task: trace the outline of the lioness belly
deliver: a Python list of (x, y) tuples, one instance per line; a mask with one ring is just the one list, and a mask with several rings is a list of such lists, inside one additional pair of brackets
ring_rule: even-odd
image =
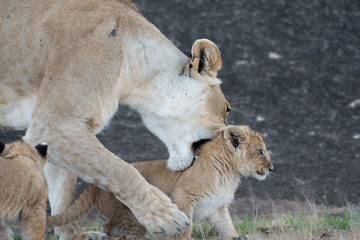
[(34, 94), (17, 89), (2, 87), (0, 90), (0, 127), (7, 127), (16, 129), (21, 130), (25, 130), (28, 126), (32, 116), (33, 111), (35, 107), (37, 96)]
[(49, 4), (40, 1), (37, 3), (29, 1), (6, 1), (1, 1), (0, 14), (0, 86), (0, 127), (6, 127), (24, 130), (28, 127), (36, 103), (38, 90), (42, 80), (47, 59), (46, 51), (48, 51), (46, 43), (44, 43), (44, 35), (41, 31), (41, 23), (44, 19), (40, 13), (43, 8), (47, 8)]

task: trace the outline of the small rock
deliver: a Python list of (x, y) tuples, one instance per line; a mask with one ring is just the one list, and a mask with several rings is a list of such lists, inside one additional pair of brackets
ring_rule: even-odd
[(235, 62), (235, 66), (248, 65), (248, 62), (244, 60), (238, 60)]
[(261, 122), (265, 121), (265, 118), (259, 115), (259, 116), (256, 117), (256, 121)]
[(271, 51), (268, 55), (269, 58), (272, 59), (281, 59), (282, 57), (282, 56), (276, 53), (272, 52)]
[(357, 99), (353, 101), (349, 104), (350, 109), (351, 108), (355, 108), (359, 106), (360, 106), (360, 99)]

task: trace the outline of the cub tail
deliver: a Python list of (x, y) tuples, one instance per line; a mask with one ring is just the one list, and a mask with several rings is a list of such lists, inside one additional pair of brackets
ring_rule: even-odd
[(46, 218), (48, 228), (49, 227), (54, 226), (59, 226), (67, 224), (77, 220), (83, 216), (90, 211), (95, 204), (96, 196), (96, 187), (93, 185), (89, 185), (83, 192), (75, 202), (68, 208), (64, 211), (60, 213), (57, 215), (51, 216), (47, 216), (47, 220)]

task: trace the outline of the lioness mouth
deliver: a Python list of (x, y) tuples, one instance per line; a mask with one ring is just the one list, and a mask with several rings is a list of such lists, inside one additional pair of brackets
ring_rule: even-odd
[(198, 149), (204, 144), (212, 140), (210, 139), (201, 139), (192, 143), (192, 147), (191, 147), (193, 152), (194, 152)]
[(259, 171), (255, 172), (259, 175), (263, 176), (264, 175), (266, 174), (264, 173)]
[(194, 162), (196, 157), (196, 153), (195, 153), (201, 146), (210, 141), (212, 140), (210, 139), (200, 139), (200, 140), (193, 142), (191, 147), (192, 151), (194, 154), (193, 153), (193, 158), (191, 163), (190, 166), (192, 166)]

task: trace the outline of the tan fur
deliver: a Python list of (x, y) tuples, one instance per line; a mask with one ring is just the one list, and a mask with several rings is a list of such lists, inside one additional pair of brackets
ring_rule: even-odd
[(200, 71), (200, 73), (208, 75), (215, 78), (222, 65), (221, 57), (220, 52), (216, 45), (210, 41), (206, 39), (198, 39), (193, 45), (191, 51), (191, 57), (190, 64), (192, 65), (191, 69), (194, 76), (198, 71), (199, 65), (201, 65), (204, 67)]
[(40, 240), (44, 238), (46, 223), (46, 211), (47, 185), (42, 170), (47, 158), (40, 155), (35, 148), (31, 147), (24, 142), (18, 141), (5, 145), (3, 152), (0, 148), (0, 240), (12, 240), (6, 225), (21, 223), (21, 235), (23, 240), (31, 239), (32, 240)]
[[(224, 240), (239, 237), (233, 226), (227, 207), (236, 191), (240, 177), (246, 177), (250, 176), (258, 178), (267, 175), (273, 168), (272, 164), (263, 139), (259, 133), (252, 130), (246, 126), (229, 126), (224, 128), (220, 134), (211, 141), (206, 143), (197, 150), (197, 157), (192, 166), (183, 172), (173, 172), (166, 168), (166, 160), (161, 160), (138, 162), (133, 164), (147, 181), (160, 189), (165, 193), (192, 219), (199, 220), (206, 218), (217, 230)], [(108, 220), (104, 227), (104, 232), (110, 235), (122, 236), (127, 235), (144, 237), (145, 229), (135, 219), (127, 207), (117, 200), (112, 193), (107, 192), (91, 184), (80, 196), (69, 209), (57, 216), (47, 217), (48, 225), (61, 225), (75, 220), (89, 211), (92, 207), (96, 207), (101, 215), (105, 216)], [(173, 237), (190, 239), (191, 225), (184, 234)], [(263, 151), (264, 157), (260, 155), (259, 150)]]
[[(188, 58), (153, 25), (146, 20), (130, 0), (16, 0), (1, 0), (0, 8), (0, 126), (27, 129), (24, 141), (31, 144), (46, 141), (49, 145), (49, 162), (44, 169), (49, 188), (49, 200), (53, 214), (60, 213), (70, 205), (74, 196), (76, 178), (80, 177), (87, 182), (95, 184), (112, 192), (131, 209), (137, 219), (151, 231), (172, 234), (185, 229), (189, 220), (166, 195), (146, 182), (136, 169), (106, 149), (95, 136), (108, 124), (120, 104), (127, 105), (139, 112), (147, 128), (164, 142), (169, 152), (168, 167), (174, 171), (186, 169), (191, 163), (194, 156), (191, 147), (192, 143), (205, 138), (212, 138), (224, 125), (229, 104), (220, 89), (220, 80), (215, 77), (221, 65), (220, 52), (214, 43), (203, 39), (194, 42), (192, 53), (192, 59)], [(72, 238), (76, 233), (76, 224), (54, 229), (61, 239)], [(192, 62), (191, 73), (183, 70)]]

